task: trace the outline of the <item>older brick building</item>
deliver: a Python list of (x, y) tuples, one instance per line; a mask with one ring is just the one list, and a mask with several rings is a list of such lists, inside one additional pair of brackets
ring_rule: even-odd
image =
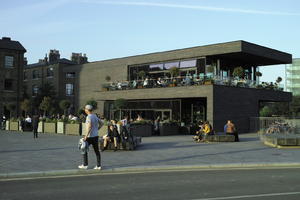
[(8, 104), (15, 105), (14, 109), (12, 114), (16, 116), (20, 113), (20, 108), (19, 103), (22, 97), (23, 93), (23, 74), (24, 58), (24, 54), (26, 50), (20, 42), (11, 40), (11, 38), (7, 37), (3, 37), (0, 41), (0, 116), (4, 115), (9, 116), (10, 112), (8, 109)]

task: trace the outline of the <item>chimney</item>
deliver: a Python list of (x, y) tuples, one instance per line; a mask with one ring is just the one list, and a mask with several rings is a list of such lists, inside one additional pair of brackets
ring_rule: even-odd
[(61, 58), (60, 57), (59, 51), (54, 49), (55, 50), (50, 50), (49, 55), (49, 62), (52, 63), (57, 61)]
[(83, 54), (83, 57), (82, 54), (83, 53), (72, 53), (71, 60), (76, 63), (78, 64), (82, 64), (87, 63), (87, 59), (86, 54)]
[(26, 57), (24, 57), (24, 66), (27, 66), (28, 62)]
[(2, 40), (5, 41), (11, 41), (11, 38), (9, 37), (2, 37)]

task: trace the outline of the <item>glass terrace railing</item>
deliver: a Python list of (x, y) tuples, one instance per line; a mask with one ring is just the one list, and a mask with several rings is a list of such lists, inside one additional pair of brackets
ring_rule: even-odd
[(188, 76), (184, 77), (166, 78), (153, 79), (147, 78), (143, 80), (124, 81), (108, 82), (102, 85), (103, 91), (125, 90), (132, 89), (154, 88), (177, 87), (189, 86), (206, 85), (222, 85), (227, 86), (247, 88), (268, 89), (283, 91), (283, 85), (277, 83), (261, 82), (245, 79), (241, 79), (229, 77), (220, 77), (216, 76), (212, 77), (197, 77)]

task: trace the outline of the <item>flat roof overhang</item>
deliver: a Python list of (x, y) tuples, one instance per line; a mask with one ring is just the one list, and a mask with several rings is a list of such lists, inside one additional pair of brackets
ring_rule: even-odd
[(118, 59), (126, 59), (128, 64), (140, 64), (160, 62), (165, 62), (175, 60), (187, 59), (200, 57), (215, 58), (219, 58), (225, 60), (229, 64), (247, 66), (261, 66), (283, 64), (288, 64), (292, 63), (292, 56), (291, 54), (280, 51), (266, 47), (248, 42), (241, 40), (237, 41), (207, 45), (188, 48), (174, 50), (133, 56)]
[[(228, 52), (219, 54), (209, 55), (206, 57), (211, 58), (219, 59), (223, 60), (227, 64), (246, 66), (262, 66), (282, 64), (288, 64), (292, 63), (292, 55), (290, 54), (273, 49), (262, 46), (247, 42), (243, 41), (236, 41), (241, 44), (235, 47), (239, 47), (241, 48), (234, 52)], [(228, 46), (231, 46), (233, 44), (228, 43)]]

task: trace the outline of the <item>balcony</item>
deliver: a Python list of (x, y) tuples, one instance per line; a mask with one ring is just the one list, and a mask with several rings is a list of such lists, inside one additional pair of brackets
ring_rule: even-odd
[(248, 88), (265, 89), (270, 89), (279, 91), (283, 91), (283, 85), (276, 83), (261, 82), (245, 79), (241, 79), (230, 77), (207, 76), (203, 77), (189, 76), (183, 77), (168, 78), (150, 79), (147, 78), (143, 80), (124, 81), (112, 82), (108, 82), (102, 85), (102, 91), (132, 90), (137, 89), (158, 88), (177, 87), (186, 86), (209, 85), (220, 85), (234, 87)]

